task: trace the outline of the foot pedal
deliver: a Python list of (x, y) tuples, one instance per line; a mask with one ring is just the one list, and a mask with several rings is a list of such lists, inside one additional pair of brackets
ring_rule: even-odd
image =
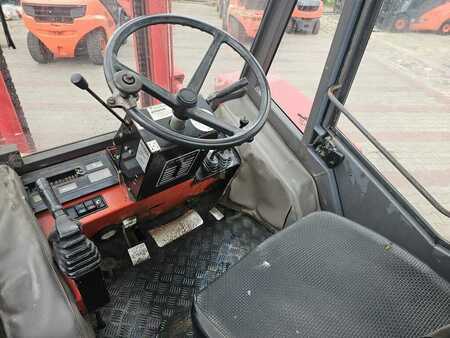
[(133, 266), (135, 266), (149, 259), (150, 259), (150, 255), (146, 245), (144, 242), (141, 243), (132, 247), (128, 249), (128, 253), (132, 262)]
[(179, 238), (203, 224), (203, 220), (201, 216), (194, 210), (190, 210), (182, 216), (160, 227), (153, 229), (149, 230), (150, 235), (152, 236), (158, 246), (162, 247), (175, 240)]
[(208, 212), (217, 220), (215, 221), (220, 221), (225, 217), (223, 213), (218, 209), (215, 207), (214, 207)]

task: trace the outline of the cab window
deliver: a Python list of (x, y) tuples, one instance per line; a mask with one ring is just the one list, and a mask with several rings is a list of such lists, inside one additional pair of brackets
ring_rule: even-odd
[[(399, 17), (397, 12), (384, 9), (380, 15), (390, 18), (391, 27), (380, 26), (380, 21), (373, 32), (367, 49), (345, 104), (348, 109), (354, 116), (413, 176), (444, 208), (450, 209), (450, 85), (448, 67), (449, 35), (443, 30), (448, 21), (437, 14), (448, 9), (437, 7), (443, 2), (437, 2), (432, 8), (435, 22), (425, 24), (420, 19), (423, 14), (415, 12), (414, 4), (406, 9), (411, 18), (407, 23), (406, 29), (399, 30), (395, 24)], [(341, 115), (337, 125), (338, 130), (353, 143), (356, 150), (363, 154), (428, 222), (438, 234), (450, 242), (450, 228), (448, 218), (427, 201), (348, 120), (345, 116)]]
[(340, 8), (330, 3), (324, 3), (319, 0), (300, 1), (300, 0), (292, 13), (284, 36), (269, 71), (268, 78), (274, 102), (280, 107), (297, 127), (303, 132), (310, 114), (312, 103), (318, 87), (321, 76), (340, 17)]
[(245, 8), (250, 9), (260, 10), (264, 10), (266, 8), (268, 0), (243, 0), (242, 2)]

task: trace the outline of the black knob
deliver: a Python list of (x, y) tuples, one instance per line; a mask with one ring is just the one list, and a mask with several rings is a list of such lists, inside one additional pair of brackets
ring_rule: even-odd
[(87, 81), (82, 75), (78, 73), (74, 73), (71, 77), (71, 81), (74, 85), (83, 90), (85, 90), (89, 89), (89, 85)]
[(241, 129), (245, 127), (249, 124), (249, 120), (245, 117), (244, 117), (240, 119), (240, 127)]

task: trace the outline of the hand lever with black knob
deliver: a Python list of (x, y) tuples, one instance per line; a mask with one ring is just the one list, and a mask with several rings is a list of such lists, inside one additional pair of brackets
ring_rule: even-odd
[(55, 220), (55, 229), (57, 233), (59, 238), (64, 238), (72, 235), (76, 233), (80, 232), (78, 224), (69, 218), (69, 217), (65, 212), (59, 200), (50, 184), (46, 178), (40, 178), (36, 181), (36, 185), (39, 191), (41, 197), (44, 203), (52, 214)]
[(215, 111), (219, 105), (227, 101), (243, 97), (247, 92), (248, 80), (245, 78), (243, 78), (238, 81), (226, 87), (225, 88), (214, 93), (206, 99), (207, 102), (210, 106), (212, 111)]
[(128, 125), (130, 124), (121, 117), (104, 102), (95, 92), (91, 90), (87, 81), (82, 75), (78, 73), (74, 73), (71, 77), (71, 81), (74, 85), (82, 90), (86, 90), (93, 98), (103, 106), (112, 114), (122, 123), (126, 126), (130, 126)]
[(55, 216), (62, 210), (62, 207), (56, 195), (53, 190), (53, 189), (46, 178), (40, 178), (36, 181), (36, 185), (39, 191), (40, 195), (50, 212)]

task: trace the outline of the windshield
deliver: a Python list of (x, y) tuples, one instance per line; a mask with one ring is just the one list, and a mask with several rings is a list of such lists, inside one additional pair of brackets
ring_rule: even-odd
[[(227, 31), (249, 48), (259, 28), (260, 19), (247, 24), (237, 12), (229, 13), (230, 1), (219, 1), (213, 4), (205, 1), (196, 2), (161, 0), (23, 0), (21, 7), (13, 3), (3, 7), (8, 17), (8, 24), (16, 49), (8, 48), (4, 33), (0, 33), (0, 43), (6, 63), (0, 63), (2, 73), (9, 72), (12, 81), (8, 80), (9, 95), (14, 98), (8, 105), (8, 109), (0, 108), (0, 144), (17, 144), (24, 155), (116, 131), (121, 123), (85, 92), (72, 85), (70, 79), (72, 74), (81, 73), (87, 80), (92, 90), (105, 100), (111, 95), (110, 91), (106, 84), (102, 67), (104, 50), (110, 37), (116, 28), (136, 16), (161, 13), (170, 13), (195, 18)], [(179, 26), (158, 25), (150, 30), (142, 29), (128, 38), (119, 51), (119, 58), (121, 62), (174, 93), (187, 84), (211, 43), (213, 37), (197, 30)], [(220, 89), (238, 78), (243, 66), (243, 61), (230, 47), (222, 46), (200, 93), (206, 96), (215, 90)], [(159, 103), (151, 97), (141, 94), (139, 106), (143, 107)], [(258, 1), (256, 7), (263, 10), (267, 1)], [(123, 110), (115, 109), (123, 117)]]

